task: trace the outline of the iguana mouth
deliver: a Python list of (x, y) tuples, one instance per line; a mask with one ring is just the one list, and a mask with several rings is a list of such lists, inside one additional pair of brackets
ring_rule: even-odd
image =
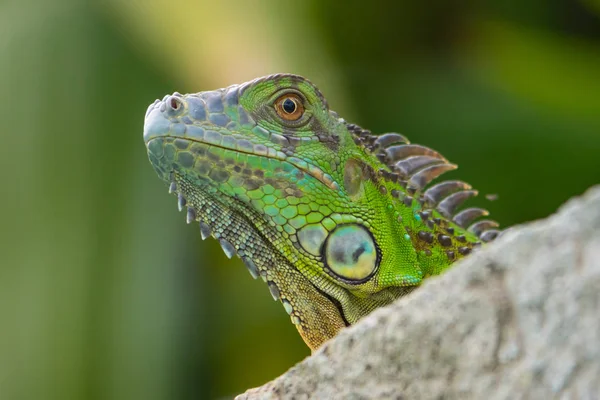
[[(176, 96), (167, 96), (162, 101), (158, 100), (149, 107), (146, 116), (144, 127), (144, 139), (149, 153), (158, 161), (164, 156), (163, 144), (165, 140), (171, 140), (179, 149), (184, 150), (190, 146), (185, 146), (182, 142), (199, 145), (231, 152), (281, 161), (291, 165), (322, 183), (332, 190), (339, 191), (341, 186), (328, 174), (315, 165), (297, 157), (287, 155), (283, 152), (266, 146), (262, 144), (254, 144), (246, 138), (229, 133), (221, 133), (225, 128), (204, 124), (200, 125), (174, 121), (170, 117), (169, 113), (173, 111), (173, 107), (185, 107), (181, 99)], [(190, 166), (194, 165), (193, 160)]]

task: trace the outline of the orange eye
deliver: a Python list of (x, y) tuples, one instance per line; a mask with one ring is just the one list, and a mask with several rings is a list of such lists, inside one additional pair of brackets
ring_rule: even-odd
[(298, 95), (294, 94), (285, 94), (278, 98), (275, 102), (275, 108), (278, 115), (285, 120), (290, 121), (295, 121), (301, 118), (304, 113), (304, 107), (302, 103), (302, 99)]

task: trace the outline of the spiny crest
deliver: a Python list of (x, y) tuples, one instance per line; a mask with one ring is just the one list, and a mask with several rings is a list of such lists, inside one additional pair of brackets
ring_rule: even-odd
[(396, 133), (387, 133), (380, 135), (374, 135), (368, 130), (362, 128), (358, 125), (347, 123), (347, 128), (352, 135), (355, 142), (374, 154), (383, 163), (389, 167), (390, 171), (383, 169), (379, 173), (386, 179), (396, 182), (406, 189), (409, 195), (404, 197), (405, 204), (410, 205), (415, 196), (425, 209), (435, 209), (443, 216), (457, 225), (468, 230), (485, 242), (493, 240), (501, 233), (498, 229), (499, 223), (487, 219), (475, 222), (478, 218), (490, 215), (487, 210), (475, 207), (465, 209), (457, 212), (458, 208), (468, 199), (479, 194), (469, 184), (456, 180), (443, 181), (427, 188), (427, 185), (444, 173), (456, 169), (456, 165), (451, 163), (439, 153), (425, 146), (413, 144), (403, 135)]

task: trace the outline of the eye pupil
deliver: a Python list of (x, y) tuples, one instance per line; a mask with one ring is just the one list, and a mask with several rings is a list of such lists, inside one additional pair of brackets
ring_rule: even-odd
[(282, 108), (286, 113), (291, 114), (295, 112), (297, 107), (295, 101), (289, 98), (286, 98), (282, 104)]
[(282, 119), (284, 122), (297, 123), (301, 122), (304, 114), (304, 106), (302, 98), (298, 95), (294, 93), (284, 93), (273, 103), (273, 107), (280, 119)]

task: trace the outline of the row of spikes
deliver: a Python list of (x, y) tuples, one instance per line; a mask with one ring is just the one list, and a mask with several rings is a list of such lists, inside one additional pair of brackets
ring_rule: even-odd
[[(487, 219), (475, 222), (478, 218), (490, 215), (487, 210), (476, 207), (469, 208), (456, 212), (459, 207), (468, 199), (479, 194), (469, 184), (456, 180), (445, 181), (426, 188), (429, 183), (444, 173), (456, 169), (456, 165), (451, 163), (439, 153), (425, 146), (413, 144), (403, 135), (396, 133), (388, 133), (381, 135), (375, 135), (355, 124), (347, 124), (347, 129), (352, 133), (355, 143), (359, 144), (372, 153), (392, 171), (381, 169), (380, 174), (386, 179), (395, 182), (404, 188), (409, 194), (402, 199), (407, 205), (411, 205), (414, 195), (424, 208), (435, 209), (443, 216), (457, 225), (468, 230), (485, 242), (495, 239), (501, 232), (498, 228), (499, 224), (495, 221)], [(400, 193), (395, 193), (401, 197)]]
[[(260, 273), (258, 268), (251, 258), (239, 255), (235, 248), (226, 238), (218, 238), (219, 243), (225, 255), (230, 259), (236, 255), (241, 256), (240, 257), (247, 268), (252, 277), (256, 280), (260, 275), (268, 284), (269, 290), (274, 300), (281, 300), (279, 290), (273, 282), (266, 280), (266, 275)], [(199, 219), (196, 210), (188, 205), (186, 199), (181, 193), (177, 191), (177, 184), (173, 180), (169, 186), (169, 193), (177, 193), (178, 208), (180, 212), (187, 208), (186, 219), (187, 224), (190, 224), (198, 220), (202, 240), (205, 240), (212, 235), (212, 228), (205, 222)], [(284, 307), (289, 315), (291, 312), (291, 305), (284, 303)]]
[(235, 248), (233, 244), (224, 237), (216, 237), (213, 233), (213, 231), (209, 224), (200, 219), (196, 210), (188, 204), (182, 193), (178, 191), (176, 182), (172, 178), (169, 188), (169, 193), (177, 193), (178, 208), (180, 212), (187, 208), (186, 221), (189, 224), (198, 221), (202, 240), (206, 240), (208, 237), (212, 236), (217, 239), (225, 255), (230, 259), (237, 255), (241, 259), (252, 277), (256, 279), (260, 276), (267, 285), (273, 300), (281, 302), (286, 312), (291, 318), (293, 324), (297, 325), (301, 323), (299, 317), (293, 313), (294, 310), (290, 302), (286, 299), (281, 297), (280, 291), (276, 283), (268, 279), (265, 270), (261, 271), (250, 257), (243, 254)]

